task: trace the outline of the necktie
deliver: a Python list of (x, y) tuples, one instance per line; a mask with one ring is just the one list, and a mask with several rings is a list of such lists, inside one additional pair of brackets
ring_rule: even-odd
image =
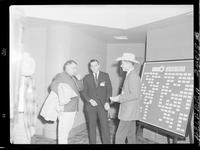
[(97, 73), (95, 73), (95, 84), (97, 88), (98, 86), (98, 84)]

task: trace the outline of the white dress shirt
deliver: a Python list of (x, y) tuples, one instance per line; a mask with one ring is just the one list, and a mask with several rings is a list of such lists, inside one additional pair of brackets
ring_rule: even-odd
[[(97, 73), (97, 80), (99, 75), (99, 70)], [(94, 77), (95, 79), (95, 73), (93, 73)]]

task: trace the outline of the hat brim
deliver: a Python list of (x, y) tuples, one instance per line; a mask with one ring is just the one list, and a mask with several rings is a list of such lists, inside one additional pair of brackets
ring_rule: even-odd
[(125, 61), (129, 61), (140, 64), (140, 62), (134, 59), (135, 60), (131, 59), (126, 59), (122, 57), (120, 57), (116, 59), (116, 61), (120, 61), (124, 60)]

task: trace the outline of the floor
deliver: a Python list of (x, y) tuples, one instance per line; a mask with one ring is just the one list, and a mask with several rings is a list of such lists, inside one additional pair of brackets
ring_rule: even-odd
[[(87, 130), (84, 130), (80, 132), (72, 137), (69, 138), (69, 144), (89, 144), (88, 135), (88, 134)], [(32, 139), (32, 144), (57, 144), (56, 140), (47, 138), (45, 137), (43, 137), (39, 135), (35, 135)], [(113, 145), (114, 142), (114, 137), (116, 130), (116, 129), (118, 122), (117, 120), (109, 120), (109, 124), (111, 135), (111, 141)], [(153, 142), (148, 140), (149, 139), (143, 139), (138, 137), (138, 144), (154, 144)], [(97, 128), (97, 144), (102, 144), (100, 138), (99, 134), (99, 130)]]

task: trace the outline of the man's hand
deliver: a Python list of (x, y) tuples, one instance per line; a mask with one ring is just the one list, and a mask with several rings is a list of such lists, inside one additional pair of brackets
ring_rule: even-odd
[(108, 102), (107, 101), (104, 105), (105, 110), (108, 111), (110, 108), (110, 106)]
[(89, 101), (92, 106), (97, 106), (98, 105), (95, 100), (91, 99)]
[(112, 97), (110, 97), (110, 100), (114, 102), (119, 102), (119, 94), (118, 96)]

